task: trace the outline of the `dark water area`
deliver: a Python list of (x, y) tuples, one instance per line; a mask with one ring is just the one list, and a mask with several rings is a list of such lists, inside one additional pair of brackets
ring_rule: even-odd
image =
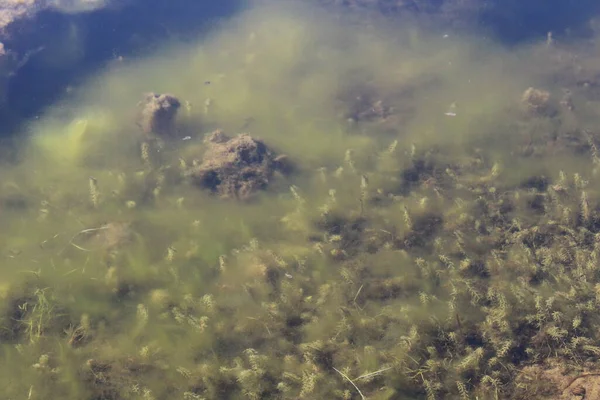
[[(118, 62), (120, 57), (127, 60), (148, 54), (166, 41), (193, 39), (218, 24), (220, 20), (230, 17), (244, 8), (244, 0), (200, 1), (176, 0), (167, 2), (162, 0), (131, 1), (120, 7), (110, 7), (86, 13), (68, 14), (51, 11), (40, 12), (33, 23), (36, 27), (27, 29), (25, 34), (13, 33), (5, 42), (5, 47), (33, 53), (30, 58), (9, 81), (3, 125), (5, 135), (20, 121), (34, 116), (46, 106), (64, 95), (66, 91), (82, 82), (91, 74), (111, 62)], [(68, 54), (72, 61), (55, 66), (45, 61), (45, 57), (52, 57), (52, 53), (62, 54), (63, 46), (74, 45), (69, 41), (77, 41), (75, 54)]]
[[(22, 35), (17, 32), (4, 41), (6, 47), (33, 53), (30, 59), (10, 80), (7, 89), (7, 103), (2, 112), (5, 134), (23, 119), (35, 116), (45, 106), (64, 95), (66, 90), (83, 81), (90, 74), (110, 62), (117, 62), (120, 56), (127, 59), (149, 53), (166, 40), (182, 40), (195, 37), (200, 31), (207, 31), (221, 20), (242, 11), (247, 4), (244, 0), (204, 1), (177, 0), (170, 2), (159, 0), (137, 1), (118, 7), (110, 7), (87, 13), (73, 14), (45, 11), (38, 14), (35, 23), (35, 28)], [(459, 26), (462, 31), (478, 30), (509, 45), (517, 45), (525, 41), (536, 40), (550, 32), (557, 36), (569, 34), (570, 38), (591, 35), (590, 28), (585, 23), (600, 10), (600, 4), (594, 0), (505, 1), (468, 2), (456, 5), (451, 1), (437, 0), (407, 7), (384, 1), (367, 3), (363, 12), (373, 8), (392, 19), (396, 19), (408, 12), (438, 29), (446, 25), (449, 30)], [(77, 55), (71, 63), (54, 66), (40, 60), (40, 56), (59, 51), (71, 34), (77, 35), (78, 44)]]
[(482, 1), (483, 8), (478, 18), (481, 26), (490, 30), (502, 41), (508, 44), (516, 45), (524, 41), (534, 40), (551, 32), (556, 36), (586, 37), (592, 33), (588, 24), (589, 20), (600, 12), (600, 2), (593, 0), (531, 0), (527, 1), (513, 0), (492, 0), (490, 1)]

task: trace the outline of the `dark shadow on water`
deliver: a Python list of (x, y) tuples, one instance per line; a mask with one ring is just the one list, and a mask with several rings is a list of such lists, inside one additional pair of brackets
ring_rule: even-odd
[(575, 36), (587, 34), (588, 22), (593, 16), (600, 14), (600, 1), (596, 0), (298, 0), (300, 1), (317, 2), (327, 4), (344, 4), (348, 8), (367, 14), (371, 11), (393, 18), (410, 14), (418, 15), (418, 19), (426, 21), (425, 29), (448, 30), (460, 29), (472, 34), (474, 29), (484, 29), (479, 34), (489, 35), (507, 44), (512, 45), (545, 37), (550, 30), (557, 36), (569, 33)]
[[(221, 19), (234, 15), (244, 7), (246, 0), (132, 0), (131, 4), (120, 9), (106, 9), (86, 14), (68, 15), (52, 12), (45, 12), (38, 15), (35, 27), (31, 32), (14, 35), (14, 40), (5, 40), (5, 46), (10, 49), (18, 49), (19, 53), (44, 48), (39, 53), (35, 53), (10, 81), (7, 90), (7, 101), (4, 107), (0, 107), (0, 126), (5, 135), (25, 119), (35, 116), (45, 107), (64, 94), (69, 86), (76, 85), (99, 68), (121, 56), (127, 58), (150, 52), (165, 39), (173, 38), (184, 39), (193, 37), (208, 29)], [(356, 0), (362, 4), (375, 5), (379, 12), (391, 16), (398, 13), (413, 12), (431, 17), (432, 28), (445, 29), (445, 25), (472, 27), (474, 22), (493, 36), (508, 44), (516, 44), (530, 40), (541, 40), (551, 30), (558, 37), (566, 32), (576, 35), (584, 34), (589, 18), (600, 13), (600, 0), (419, 0), (414, 7), (406, 6), (407, 2), (394, 0)], [(70, 34), (80, 35), (85, 52), (71, 63), (57, 67), (50, 67), (42, 61), (47, 54), (68, 45), (68, 38)], [(360, 10), (358, 17), (367, 18), (366, 8)], [(314, 0), (296, 0), (310, 3)]]
[[(7, 90), (7, 103), (0, 112), (2, 131), (4, 136), (25, 119), (35, 116), (45, 107), (64, 94), (68, 87), (80, 82), (99, 68), (121, 57), (129, 58), (148, 53), (164, 40), (193, 38), (209, 29), (223, 19), (232, 16), (243, 8), (244, 0), (136, 0), (127, 6), (117, 9), (107, 9), (86, 13), (68, 15), (55, 12), (42, 12), (36, 17), (35, 28), (30, 32), (13, 35), (13, 39), (5, 40), (5, 46), (10, 49), (18, 49), (20, 55), (29, 50), (43, 49), (32, 55), (27, 63), (10, 79)], [(60, 51), (62, 46), (69, 46), (68, 37), (76, 34), (82, 40), (80, 48), (85, 49), (73, 62), (53, 67), (42, 61), (47, 52)]]
[(588, 23), (591, 17), (600, 14), (600, 1), (596, 0), (493, 0), (483, 7), (479, 14), (479, 21), (483, 27), (490, 30), (500, 39), (509, 44), (517, 44), (521, 42), (543, 38), (548, 32), (552, 32), (556, 36), (568, 34), (585, 36), (590, 33)]

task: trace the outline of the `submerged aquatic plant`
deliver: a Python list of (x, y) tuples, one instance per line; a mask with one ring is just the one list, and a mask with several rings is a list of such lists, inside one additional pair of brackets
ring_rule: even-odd
[[(165, 64), (177, 63), (178, 75), (149, 64), (102, 77), (103, 89), (94, 88), (95, 111), (65, 124), (44, 119), (24, 152), (24, 161), (3, 173), (19, 188), (0, 187), (0, 208), (4, 211), (2, 261), (8, 289), (0, 291), (3, 307), (1, 341), (18, 344), (24, 375), (5, 368), (0, 375), (32, 387), (31, 398), (54, 392), (66, 399), (182, 398), (415, 399), (524, 398), (535, 389), (523, 386), (535, 365), (543, 377), (551, 362), (562, 362), (574, 371), (594, 371), (600, 345), (597, 329), (599, 300), (600, 202), (595, 176), (598, 133), (585, 126), (593, 111), (561, 106), (550, 89), (527, 89), (524, 108), (519, 95), (527, 85), (496, 72), (517, 61), (494, 55), (483, 68), (470, 66), (472, 50), (432, 40), (431, 49), (400, 43), (334, 24), (314, 24), (302, 16), (278, 12), (269, 18), (256, 11), (241, 19), (238, 33), (223, 33)], [(189, 105), (215, 98), (204, 111), (188, 107), (186, 116), (170, 111), (166, 136), (155, 138), (160, 124), (146, 114), (144, 135), (128, 113), (150, 81), (161, 90), (179, 92)], [(279, 149), (297, 162), (294, 174), (285, 176), (286, 160), (264, 151), (263, 145)], [(219, 127), (235, 134), (250, 130), (232, 143), (216, 130), (212, 144), (197, 139)], [(479, 89), (454, 92), (466, 73)], [(4, 194), (10, 190), (29, 196), (21, 208)], [(35, 278), (19, 286), (23, 269), (36, 269)], [(7, 395), (16, 398), (25, 394), (11, 383)], [(573, 90), (575, 104), (592, 95)], [(460, 66), (446, 70), (448, 58)], [(103, 104), (104, 95), (118, 104)], [(443, 114), (452, 102), (452, 115)]]

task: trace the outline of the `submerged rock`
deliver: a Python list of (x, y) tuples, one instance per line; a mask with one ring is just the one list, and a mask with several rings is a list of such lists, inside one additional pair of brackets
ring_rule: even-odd
[(175, 96), (168, 94), (161, 94), (149, 93), (139, 104), (141, 110), (138, 119), (138, 124), (144, 133), (148, 135), (155, 134), (159, 136), (166, 137), (172, 136), (176, 133), (175, 124), (175, 120), (177, 112), (181, 105), (180, 101)]
[(189, 173), (194, 183), (202, 188), (208, 189), (224, 198), (234, 198), (242, 200), (246, 200), (258, 191), (266, 189), (269, 184), (274, 172), (278, 170), (283, 173), (289, 173), (292, 167), (286, 156), (278, 156), (268, 148), (263, 141), (253, 138), (247, 134), (241, 134), (232, 138), (219, 130), (210, 134), (205, 141), (208, 145), (200, 164), (194, 167)]

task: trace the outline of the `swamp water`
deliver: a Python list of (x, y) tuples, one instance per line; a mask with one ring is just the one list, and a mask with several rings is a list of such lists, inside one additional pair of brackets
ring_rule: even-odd
[[(1, 399), (385, 399), (552, 398), (575, 389), (577, 373), (598, 371), (594, 363), (600, 353), (599, 319), (600, 287), (600, 221), (598, 171), (599, 111), (597, 44), (594, 40), (575, 46), (545, 40), (509, 49), (482, 37), (422, 31), (412, 24), (370, 26), (325, 16), (316, 8), (267, 6), (247, 10), (195, 44), (172, 44), (154, 56), (114, 65), (51, 107), (19, 134), (17, 162), (4, 164), (1, 173), (0, 372)], [(271, 174), (267, 187), (246, 200), (226, 199), (199, 187), (192, 177), (211, 145), (204, 137), (218, 128), (231, 137), (243, 132), (262, 140), (274, 153), (287, 155), (292, 172)], [(167, 138), (141, 132), (138, 104), (147, 92), (173, 94), (179, 101), (174, 130)], [(586, 380), (588, 394), (598, 389)]]

